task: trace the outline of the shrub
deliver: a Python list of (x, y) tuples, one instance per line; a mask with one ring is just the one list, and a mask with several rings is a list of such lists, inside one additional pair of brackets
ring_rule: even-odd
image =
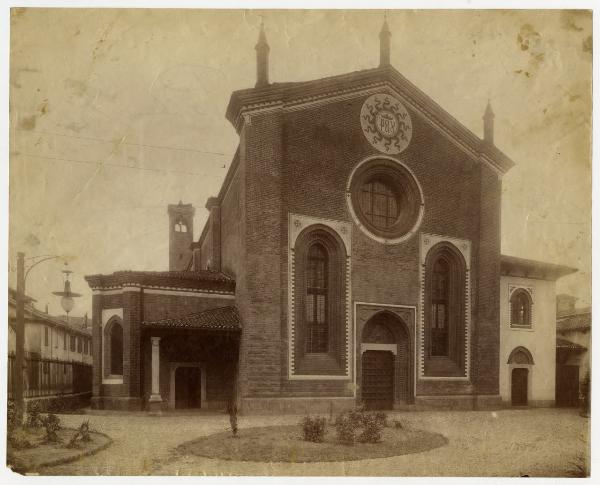
[(17, 427), (18, 423), (17, 419), (16, 406), (14, 401), (10, 400), (7, 404), (7, 431), (9, 434)]
[(92, 441), (89, 432), (89, 420), (82, 422), (79, 428), (72, 437), (69, 441), (66, 446), (68, 448), (73, 448), (77, 447), (77, 439), (80, 438), (84, 442), (88, 442)]
[(386, 413), (382, 411), (380, 411), (375, 413), (375, 418), (379, 423), (380, 421), (382, 427), (387, 427), (391, 426), (389, 424), (388, 417)]
[(354, 444), (355, 440), (356, 431), (359, 424), (357, 423), (356, 416), (357, 413), (353, 412), (349, 412), (349, 413), (338, 415), (335, 422), (336, 433), (337, 437), (337, 441), (343, 444), (352, 445)]
[[(381, 441), (381, 434), (383, 427), (387, 425), (387, 416), (384, 412), (371, 413), (367, 412), (363, 406), (357, 410), (350, 411), (337, 417), (335, 425), (337, 436), (337, 441), (344, 444), (352, 445), (356, 441), (364, 443), (376, 443)], [(362, 432), (357, 437), (358, 431)]]
[(70, 406), (69, 401), (62, 393), (55, 398), (50, 401), (48, 405), (48, 411), (54, 413), (63, 413), (68, 410)]
[(233, 437), (237, 437), (238, 428), (237, 421), (237, 406), (233, 401), (229, 401), (227, 408), (227, 411), (229, 415), (230, 425)]
[(320, 443), (324, 441), (325, 434), (326, 428), (326, 417), (317, 417), (311, 418), (310, 416), (306, 416), (302, 422), (303, 436), (303, 440), (311, 442)]
[(59, 417), (53, 414), (48, 414), (43, 422), (46, 430), (46, 435), (44, 441), (48, 443), (56, 443), (61, 441), (57, 433), (61, 428), (60, 419)]
[(358, 439), (359, 442), (364, 443), (376, 443), (381, 441), (381, 433), (386, 419), (382, 419), (381, 414), (386, 418), (388, 417), (383, 413), (372, 414), (364, 413), (361, 415), (362, 421), (362, 432)]
[(31, 448), (34, 448), (36, 445), (30, 442), (26, 433), (23, 429), (17, 428), (12, 431), (8, 436), (8, 442), (13, 449), (19, 450)]
[(27, 406), (27, 417), (26, 426), (32, 428), (36, 428), (42, 426), (43, 422), (41, 415), (41, 407), (38, 401), (31, 401)]

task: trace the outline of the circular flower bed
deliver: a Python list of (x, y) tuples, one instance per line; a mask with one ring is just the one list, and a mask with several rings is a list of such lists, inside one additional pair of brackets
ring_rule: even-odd
[(414, 429), (389, 427), (383, 429), (381, 442), (375, 443), (356, 443), (352, 445), (345, 445), (337, 442), (334, 426), (329, 426), (323, 443), (315, 443), (302, 440), (302, 427), (295, 425), (288, 426), (272, 426), (240, 429), (235, 439), (230, 432), (219, 433), (200, 438), (180, 445), (177, 450), (182, 453), (225, 460), (263, 462), (311, 462), (348, 461), (375, 458), (381, 458), (422, 452), (446, 445), (448, 440), (440, 434)]

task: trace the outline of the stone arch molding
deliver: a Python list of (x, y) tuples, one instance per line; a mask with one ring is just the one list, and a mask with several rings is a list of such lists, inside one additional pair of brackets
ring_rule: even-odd
[[(351, 264), (351, 223), (302, 215), (300, 214), (289, 213), (288, 220), (288, 346), (288, 379), (293, 380), (349, 380), (352, 366), (351, 359), (351, 348), (352, 338), (350, 317), (351, 313), (351, 290), (350, 286)], [(345, 274), (341, 276), (344, 282), (344, 292), (341, 296), (344, 302), (344, 317), (342, 321), (345, 326), (345, 368), (342, 375), (324, 375), (300, 374), (295, 367), (296, 351), (296, 310), (295, 306), (296, 256), (297, 243), (314, 229), (332, 233), (329, 237), (338, 241), (344, 253)]]
[(510, 354), (508, 359), (507, 364), (530, 365), (534, 365), (535, 363), (533, 357), (531, 353), (527, 348), (522, 346), (518, 346), (512, 350)]

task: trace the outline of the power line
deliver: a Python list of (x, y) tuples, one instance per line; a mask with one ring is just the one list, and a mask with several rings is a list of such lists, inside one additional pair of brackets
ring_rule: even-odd
[(86, 140), (95, 141), (103, 143), (116, 143), (125, 145), (142, 147), (147, 148), (163, 149), (199, 153), (212, 155), (233, 157), (233, 155), (220, 152), (216, 152), (196, 149), (181, 147), (176, 147), (157, 145), (142, 144), (130, 142), (124, 142), (120, 143), (115, 140), (91, 137), (65, 134), (36, 130), (28, 130), (13, 128), (14, 131), (29, 133), (34, 133), (46, 135), (63, 137)]
[(94, 165), (110, 166), (114, 167), (147, 171), (169, 173), (174, 173), (204, 177), (221, 178), (221, 175), (213, 175), (205, 173), (188, 172), (184, 171), (160, 169), (145, 167), (140, 167), (132, 166), (100, 161), (71, 159), (58, 157), (52, 157), (23, 153), (18, 154), (23, 156), (43, 159), (76, 163)]

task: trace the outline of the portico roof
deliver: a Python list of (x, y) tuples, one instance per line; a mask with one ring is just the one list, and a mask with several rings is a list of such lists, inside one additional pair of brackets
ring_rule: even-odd
[(501, 255), (501, 275), (554, 281), (561, 277), (577, 272), (576, 268), (555, 264), (511, 256)]
[(564, 349), (574, 351), (584, 351), (588, 349), (584, 346), (580, 345), (562, 338), (557, 338), (556, 341), (556, 348), (559, 349)]
[(193, 329), (237, 331), (241, 331), (241, 326), (239, 314), (236, 307), (232, 306), (211, 309), (201, 312), (193, 313), (183, 316), (152, 321), (144, 321), (143, 326), (147, 328)]

